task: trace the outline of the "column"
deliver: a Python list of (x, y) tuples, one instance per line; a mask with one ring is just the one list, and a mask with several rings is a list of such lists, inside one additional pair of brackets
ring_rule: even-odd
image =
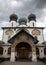
[(40, 58), (44, 58), (44, 47), (39, 47), (39, 56)]
[(17, 50), (15, 53), (15, 61), (17, 58)]
[(11, 56), (10, 60), (11, 62), (15, 62), (15, 46), (12, 46), (11, 49)]
[(17, 52), (15, 52), (15, 57), (17, 57)]
[(32, 52), (29, 53), (29, 58), (31, 58), (32, 54)]
[(36, 50), (36, 46), (34, 45), (32, 45), (32, 60), (33, 62), (37, 62)]

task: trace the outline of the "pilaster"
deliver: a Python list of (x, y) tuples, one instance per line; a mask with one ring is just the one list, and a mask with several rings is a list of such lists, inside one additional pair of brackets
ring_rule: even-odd
[(33, 62), (37, 62), (36, 50), (36, 46), (34, 45), (32, 45), (32, 60)]
[(10, 60), (11, 62), (15, 62), (15, 46), (12, 46), (11, 49), (11, 56)]

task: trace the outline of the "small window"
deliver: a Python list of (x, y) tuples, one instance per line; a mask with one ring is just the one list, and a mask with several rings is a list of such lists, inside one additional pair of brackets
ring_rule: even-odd
[(34, 28), (34, 24), (33, 22), (33, 26)]
[(13, 27), (13, 23), (12, 21), (12, 25)]

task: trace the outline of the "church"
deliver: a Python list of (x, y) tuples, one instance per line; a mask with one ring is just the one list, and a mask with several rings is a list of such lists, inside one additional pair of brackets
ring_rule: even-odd
[(23, 17), (18, 19), (18, 16), (15, 14), (11, 14), (9, 18), (11, 19), (9, 20), (10, 26), (9, 27), (5, 26), (7, 27), (2, 27), (3, 32), (2, 41), (0, 43), (0, 58), (3, 58), (1, 57), (6, 58), (10, 58), (10, 62), (16, 62), (18, 60), (29, 60), (33, 62), (37, 62), (38, 59), (36, 58), (46, 58), (46, 44), (42, 44), (43, 41), (44, 43), (44, 38), (43, 31), (44, 27), (36, 27), (36, 22), (37, 22), (35, 14), (30, 14), (27, 19)]

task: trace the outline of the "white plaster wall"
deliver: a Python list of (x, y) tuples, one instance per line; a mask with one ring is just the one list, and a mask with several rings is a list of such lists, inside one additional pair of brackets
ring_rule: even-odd
[(44, 58), (44, 47), (39, 47), (39, 56), (40, 58)]
[[(12, 27), (16, 27), (17, 25), (16, 21), (11, 21), (10, 24), (11, 28)], [(12, 25), (13, 22), (13, 26)]]
[(8, 37), (5, 33), (7, 29), (4, 29), (3, 32), (3, 36), (2, 40), (6, 43), (7, 43)]
[(32, 61), (34, 62), (38, 61), (37, 60), (36, 52), (32, 52)]
[(10, 60), (11, 62), (15, 62), (15, 52), (11, 52), (11, 56)]
[(44, 41), (43, 34), (43, 29), (37, 29), (41, 32), (39, 36), (37, 36), (39, 41), (38, 43), (42, 43)]
[(8, 56), (8, 50), (9, 46), (3, 46), (3, 57), (7, 58)]
[(31, 22), (30, 20), (29, 26), (32, 27), (33, 27), (33, 23), (34, 23), (34, 27), (36, 27), (36, 23), (33, 19)]

